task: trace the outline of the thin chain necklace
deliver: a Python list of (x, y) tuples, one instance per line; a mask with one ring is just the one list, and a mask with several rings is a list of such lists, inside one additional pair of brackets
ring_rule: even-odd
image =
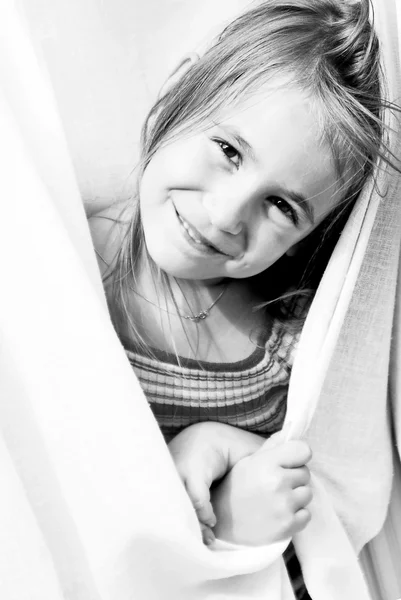
[[(178, 316), (184, 319), (197, 323), (201, 321), (206, 319), (209, 315), (212, 308), (217, 304), (224, 294), (227, 289), (229, 282), (227, 282), (223, 289), (216, 299), (212, 303), (209, 307), (200, 311), (200, 312), (195, 315), (182, 315), (177, 311)], [(134, 293), (150, 304), (169, 314), (176, 314), (152, 302), (132, 288), (131, 289)], [(95, 249), (95, 252), (108, 267), (108, 264), (101, 254)]]
[[(217, 304), (224, 294), (227, 289), (229, 281), (227, 282), (223, 289), (217, 297), (210, 306), (202, 310), (195, 315), (183, 315), (178, 312), (178, 310), (176, 314), (182, 318), (197, 323), (201, 321), (206, 319), (209, 315), (212, 308)], [(139, 296), (147, 302), (152, 305), (169, 314), (175, 314), (168, 310), (151, 301), (137, 292), (136, 290), (133, 290), (135, 294)]]

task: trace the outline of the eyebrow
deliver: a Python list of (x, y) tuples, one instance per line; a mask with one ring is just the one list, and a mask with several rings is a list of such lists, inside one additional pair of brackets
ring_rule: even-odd
[(315, 218), (313, 206), (309, 203), (305, 196), (296, 192), (289, 190), (285, 188), (281, 188), (284, 195), (290, 198), (293, 202), (297, 204), (310, 222), (313, 226), (315, 223)]
[[(311, 225), (315, 225), (315, 219), (313, 206), (308, 201), (305, 196), (299, 193), (280, 186), (280, 190), (282, 191), (283, 195), (287, 197), (297, 204), (305, 215), (311, 224)], [(254, 161), (257, 161), (252, 147), (235, 129), (230, 126), (226, 126), (215, 123), (219, 127), (236, 141), (238, 145), (245, 154)]]
[(233, 138), (244, 153), (248, 155), (253, 161), (256, 161), (256, 157), (253, 150), (251, 145), (233, 128), (230, 126), (225, 126), (221, 124), (214, 123), (227, 134)]

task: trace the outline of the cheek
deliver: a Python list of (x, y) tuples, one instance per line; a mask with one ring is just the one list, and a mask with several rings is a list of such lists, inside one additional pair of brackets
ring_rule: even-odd
[(294, 236), (291, 232), (286, 232), (269, 219), (267, 219), (265, 223), (258, 228), (257, 234), (254, 239), (253, 250), (255, 257), (258, 261), (272, 264), (276, 260), (283, 254), (292, 243)]
[(204, 140), (190, 139), (182, 142), (176, 142), (158, 150), (150, 162), (144, 174), (144, 178), (151, 179), (153, 186), (157, 186), (166, 189), (181, 189), (186, 187), (190, 189), (202, 186), (212, 175), (214, 163), (213, 156)]
[(213, 163), (210, 155), (205, 147), (201, 145), (194, 146), (194, 144), (187, 147), (182, 147), (171, 153), (164, 162), (162, 168), (168, 184), (171, 188), (183, 188), (181, 187), (196, 188), (200, 187), (212, 176), (213, 168)]
[(286, 253), (302, 237), (299, 231), (295, 231), (291, 228), (285, 231), (268, 220), (267, 223), (260, 227), (258, 232), (252, 243), (252, 249), (245, 258), (247, 265), (250, 270), (256, 270), (260, 272), (270, 267)]

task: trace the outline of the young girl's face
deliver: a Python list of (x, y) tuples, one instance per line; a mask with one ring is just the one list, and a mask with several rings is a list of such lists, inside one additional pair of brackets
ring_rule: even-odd
[(141, 216), (148, 250), (155, 263), (168, 274), (185, 279), (218, 281), (222, 278), (246, 278), (265, 270), (313, 230), (341, 197), (331, 151), (322, 138), (315, 106), (304, 93), (293, 87), (271, 89), (267, 87), (221, 112), (202, 129), (176, 137), (157, 151), (144, 172), (140, 190)]

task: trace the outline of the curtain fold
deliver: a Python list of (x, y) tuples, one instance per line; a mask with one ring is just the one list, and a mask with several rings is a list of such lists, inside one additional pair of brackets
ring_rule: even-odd
[[(290, 600), (294, 598), (280, 557), (286, 542), (263, 548), (239, 548), (218, 542), (212, 551), (202, 545), (197, 520), (145, 399), (108, 318), (103, 292), (82, 205), (52, 90), (42, 62), (30, 43), (29, 28), (13, 0), (2, 0), (0, 11), (0, 152), (2, 159), (0, 241), (3, 282), (0, 306), (0, 469), (3, 486), (0, 496), (0, 597), (10, 600), (127, 600), (132, 598), (188, 600), (223, 598)], [(390, 500), (393, 452), (386, 400), (392, 326), (393, 332), (391, 402), (396, 440), (400, 438), (400, 320), (395, 288), (401, 234), (400, 177), (387, 171), (379, 180), (388, 193), (381, 199), (371, 184), (365, 190), (330, 263), (307, 320), (293, 374), (284, 436), (306, 436), (315, 452), (312, 464), (315, 492), (313, 524), (294, 539), (314, 600), (396, 599), (400, 594), (393, 565), (400, 564), (400, 529), (392, 529), (401, 511), (400, 478), (396, 476), (386, 525), (364, 556), (365, 575), (370, 587), (368, 592), (357, 557), (359, 550), (381, 530)], [(391, 98), (398, 98), (401, 88), (397, 69), (394, 3), (375, 2)], [(393, 151), (399, 155), (399, 139), (392, 135)]]
[(362, 563), (372, 591), (372, 597), (376, 600), (401, 598), (401, 473), (401, 444), (401, 371), (400, 367), (401, 361), (401, 260), (399, 260), (398, 283), (396, 293), (396, 302), (394, 314), (389, 380), (389, 408), (392, 419), (392, 429), (394, 444), (394, 469), (392, 491), (386, 520), (382, 529), (379, 533), (366, 547), (362, 553)]

